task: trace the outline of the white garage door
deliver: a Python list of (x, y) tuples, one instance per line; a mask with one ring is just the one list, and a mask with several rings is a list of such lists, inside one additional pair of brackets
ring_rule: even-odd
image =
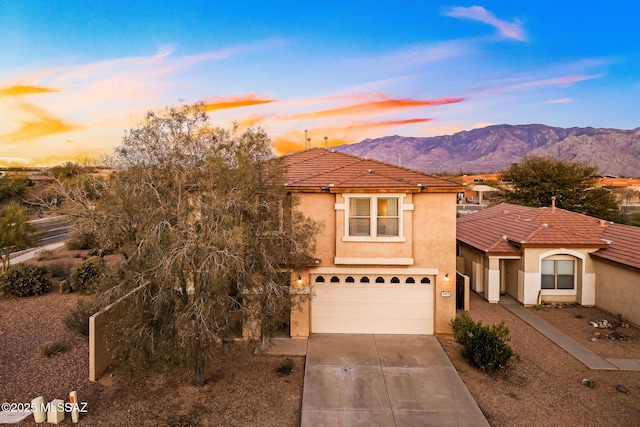
[(434, 293), (433, 282), (410, 284), (344, 283), (337, 284), (327, 283), (316, 283), (312, 288), (311, 333), (364, 333), (387, 334), (433, 334), (434, 308)]

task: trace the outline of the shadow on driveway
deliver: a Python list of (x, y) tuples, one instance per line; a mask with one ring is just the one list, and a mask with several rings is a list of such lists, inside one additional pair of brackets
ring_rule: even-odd
[(489, 425), (479, 408), (435, 337), (423, 335), (363, 335), (341, 334), (314, 334), (309, 338), (306, 362), (302, 409), (302, 427), (337, 426), (484, 426)]

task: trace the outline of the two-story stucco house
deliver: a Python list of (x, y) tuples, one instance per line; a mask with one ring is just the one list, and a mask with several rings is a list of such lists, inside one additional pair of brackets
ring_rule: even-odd
[(469, 276), (471, 288), (482, 295), (490, 302), (498, 302), (503, 294), (510, 295), (526, 306), (535, 305), (538, 301), (575, 303), (587, 306), (597, 306), (615, 314), (620, 314), (631, 323), (640, 324), (640, 312), (637, 308), (640, 304), (640, 228), (614, 223), (554, 207), (533, 208), (509, 204), (501, 204), (457, 219), (457, 237), (459, 248), (459, 271)]
[(292, 307), (290, 329), (291, 337), (305, 337), (312, 333), (350, 333), (429, 334), (450, 332), (449, 322), (455, 317), (456, 237), (456, 197), (464, 188), (458, 183), (393, 165), (325, 149), (310, 149), (283, 156), (287, 168), (285, 187), (300, 200), (297, 209), (323, 224), (323, 230), (317, 237), (316, 263), (302, 270), (292, 272)]

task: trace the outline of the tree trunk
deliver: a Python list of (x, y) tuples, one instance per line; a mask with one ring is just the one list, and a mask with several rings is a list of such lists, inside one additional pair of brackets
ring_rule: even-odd
[(204, 353), (199, 349), (198, 349), (195, 356), (195, 385), (200, 387), (205, 385), (206, 381), (205, 374), (205, 368), (206, 358)]

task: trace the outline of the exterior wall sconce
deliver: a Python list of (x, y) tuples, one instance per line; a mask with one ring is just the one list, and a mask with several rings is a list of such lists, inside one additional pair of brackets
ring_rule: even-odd
[(297, 282), (298, 285), (302, 285), (303, 281), (302, 283), (302, 279), (300, 275), (298, 275)]
[(450, 281), (450, 278), (448, 273), (447, 272), (444, 276), (444, 281), (445, 285), (443, 290), (441, 290), (441, 296), (446, 298), (451, 297), (451, 290), (450, 290), (448, 285)]

